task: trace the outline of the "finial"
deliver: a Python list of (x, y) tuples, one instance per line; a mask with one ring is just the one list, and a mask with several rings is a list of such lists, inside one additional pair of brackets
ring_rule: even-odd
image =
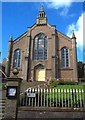
[(13, 70), (13, 74), (14, 76), (12, 77), (17, 78), (19, 76), (17, 76), (19, 72), (17, 68), (14, 68)]
[(10, 39), (10, 41), (13, 41), (13, 36), (11, 34)]
[(76, 38), (75, 35), (74, 30), (72, 30), (72, 39), (75, 38)]
[(40, 11), (44, 11), (44, 9), (43, 4), (40, 9)]
[(10, 35), (10, 38), (12, 38), (12, 35)]

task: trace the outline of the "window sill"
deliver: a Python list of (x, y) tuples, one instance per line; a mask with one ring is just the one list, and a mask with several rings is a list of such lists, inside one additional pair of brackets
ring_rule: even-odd
[(60, 70), (74, 70), (72, 68), (68, 67), (66, 68), (60, 68)]
[(36, 62), (40, 62), (49, 61), (47, 60), (33, 60), (32, 61)]

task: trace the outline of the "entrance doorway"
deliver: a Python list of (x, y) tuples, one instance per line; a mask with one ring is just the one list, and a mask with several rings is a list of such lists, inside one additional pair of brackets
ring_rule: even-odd
[(45, 81), (45, 69), (43, 65), (40, 64), (36, 66), (35, 69), (35, 80), (38, 81)]
[(45, 69), (38, 69), (40, 70), (36, 70), (36, 80), (39, 81), (45, 81)]

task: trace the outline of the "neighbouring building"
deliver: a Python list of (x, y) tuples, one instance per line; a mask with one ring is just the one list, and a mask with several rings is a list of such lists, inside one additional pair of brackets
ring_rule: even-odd
[(11, 37), (9, 41), (8, 55), (7, 62), (7, 76), (13, 76), (12, 72), (14, 68), (18, 68), (19, 72), (18, 76), (28, 81), (32, 80), (35, 81), (43, 81), (55, 79), (56, 80), (62, 80), (60, 79), (68, 80), (77, 81), (77, 62), (76, 43), (76, 38), (73, 30), (72, 33), (72, 38), (69, 37), (65, 35), (56, 29), (56, 26), (48, 24), (46, 15), (43, 7), (41, 7), (38, 17), (36, 19), (36, 23), (31, 27), (23, 34), (16, 39), (14, 41), (12, 37)]
[(7, 78), (5, 71), (5, 66), (4, 65), (0, 63), (0, 82), (5, 82), (6, 80), (6, 76)]

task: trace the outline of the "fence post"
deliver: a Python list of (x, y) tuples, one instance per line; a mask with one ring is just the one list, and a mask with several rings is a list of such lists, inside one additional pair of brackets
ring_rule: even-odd
[(50, 87), (50, 108), (51, 106), (51, 96), (52, 98), (51, 93), (52, 95), (51, 91), (52, 91)]
[(66, 106), (66, 89), (64, 89), (65, 99), (65, 108)]
[(52, 91), (53, 97), (53, 106), (51, 107), (54, 107), (54, 87)]
[(48, 87), (46, 93), (47, 91), (47, 108), (48, 106)]
[(55, 92), (56, 92), (56, 108), (57, 106), (58, 101), (57, 103), (58, 100), (57, 97), (58, 92), (57, 94), (57, 88)]
[(41, 94), (40, 100), (41, 98), (40, 102), (41, 100), (41, 105), (40, 105), (42, 108), (42, 102), (43, 104), (42, 100), (43, 101), (42, 97), (43, 93), (42, 94), (43, 91), (41, 87), (40, 92), (40, 96)]
[(46, 101), (45, 97), (45, 93), (46, 91), (44, 87), (44, 106), (45, 108)]
[(36, 88), (34, 88), (35, 97), (34, 100), (34, 107), (36, 107), (36, 96), (37, 98), (36, 92)]
[(39, 99), (40, 101), (40, 90), (38, 86), (38, 92), (37, 90), (38, 94), (38, 108), (40, 104), (40, 103)]
[[(32, 108), (33, 106), (33, 102), (34, 98), (33, 97), (31, 103), (32, 101)], [(32, 93), (34, 93), (34, 88), (32, 88)]]
[(70, 96), (71, 108), (73, 107), (72, 104), (72, 89), (70, 89)]
[(63, 98), (64, 94), (63, 93), (63, 89), (61, 89), (61, 93), (62, 97), (60, 98), (62, 99), (61, 102), (62, 100), (61, 105), (62, 103), (61, 107), (63, 108), (63, 100), (64, 102)]
[[(20, 87), (22, 79), (17, 77), (17, 76), (14, 75), (13, 78), (8, 78), (7, 81), (7, 86), (6, 97), (6, 101), (5, 114), (5, 118), (9, 118), (7, 119), (14, 118), (16, 120), (17, 118), (18, 107), (20, 96)], [(15, 69), (15, 73), (19, 73), (16, 71)]]
[(76, 104), (78, 105), (76, 105), (78, 109), (79, 105), (78, 100), (78, 96), (79, 92), (78, 94), (78, 89), (76, 89)]
[(70, 106), (69, 103), (69, 95), (70, 93), (68, 88), (67, 90), (67, 94), (68, 98), (67, 96), (68, 102), (68, 108)]

